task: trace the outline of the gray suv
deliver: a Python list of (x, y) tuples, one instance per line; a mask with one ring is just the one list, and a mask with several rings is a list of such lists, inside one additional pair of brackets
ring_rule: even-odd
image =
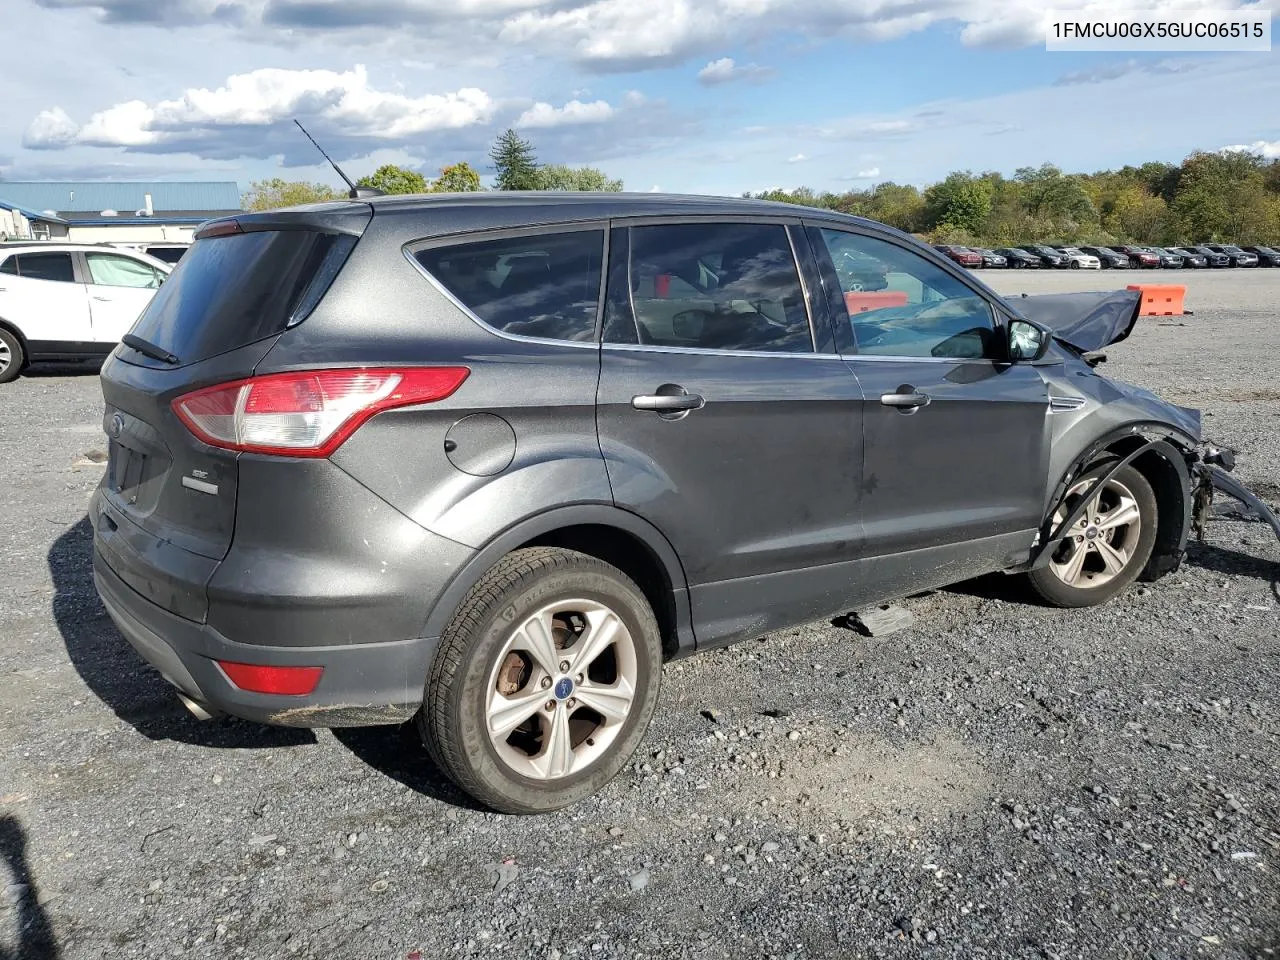
[(764, 202), (656, 196), (500, 193), (343, 201), (209, 222), (101, 373), (110, 464), (92, 502), (97, 590), (120, 630), (197, 712), (298, 726), (384, 725), (415, 718), (433, 758), (463, 789), (499, 811), (536, 812), (562, 807), (603, 787), (636, 749), (657, 705), (662, 661), (991, 571), (1020, 572), (1050, 604), (1086, 606), (1177, 567), (1192, 523), (1194, 491), (1235, 483), (1199, 453), (1199, 415), (1096, 374), (1091, 350), (1127, 335), (1137, 318), (1137, 294), (1005, 301), (937, 252), (886, 226), (838, 214)]

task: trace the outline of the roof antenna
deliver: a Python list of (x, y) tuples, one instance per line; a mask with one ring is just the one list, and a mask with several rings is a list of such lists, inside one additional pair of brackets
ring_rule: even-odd
[(372, 197), (383, 196), (384, 192), (378, 189), (370, 187), (358, 187), (329, 156), (298, 120), (294, 117), (294, 122), (298, 127), (324, 157), (350, 189), (347, 196), (351, 199), (360, 199)]

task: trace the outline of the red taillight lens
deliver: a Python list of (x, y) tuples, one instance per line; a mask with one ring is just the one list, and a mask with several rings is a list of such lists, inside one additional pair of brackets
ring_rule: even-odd
[(423, 367), (415, 368), (340, 369), (273, 374), (206, 388), (174, 399), (171, 407), (190, 431), (207, 444), (232, 450), (303, 457), (324, 457), (333, 453), (362, 423), (383, 410), (441, 400), (454, 393), (470, 373), (467, 367)]
[(297, 696), (311, 694), (317, 687), (324, 669), (318, 666), (268, 666), (225, 661), (216, 661), (234, 686), (243, 691), (268, 694)]

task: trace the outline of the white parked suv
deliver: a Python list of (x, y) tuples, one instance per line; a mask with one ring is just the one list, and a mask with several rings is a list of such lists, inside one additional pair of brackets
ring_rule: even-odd
[(128, 331), (171, 270), (171, 265), (147, 255), (103, 245), (35, 242), (0, 244), (0, 384), (14, 380), (31, 362), (91, 360), (104, 358)]

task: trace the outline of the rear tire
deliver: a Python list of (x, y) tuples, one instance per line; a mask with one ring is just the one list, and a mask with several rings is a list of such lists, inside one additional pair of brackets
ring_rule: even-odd
[(1071, 608), (1092, 606), (1106, 602), (1130, 585), (1146, 567), (1154, 546), (1158, 521), (1158, 504), (1149, 482), (1131, 465), (1123, 466), (1098, 494), (1097, 481), (1110, 470), (1111, 464), (1103, 464), (1084, 473), (1073, 483), (1064, 506), (1054, 513), (1053, 524), (1060, 522), (1083, 497), (1093, 499), (1093, 503), (1080, 522), (1054, 551), (1049, 564), (1025, 575), (1032, 588), (1048, 605)]
[(552, 811), (584, 799), (604, 787), (628, 761), (643, 737), (658, 701), (661, 667), (661, 638), (656, 619), (642, 591), (620, 570), (595, 558), (569, 550), (539, 547), (517, 550), (498, 562), (467, 594), (441, 638), (418, 719), (419, 730), (430, 754), (458, 786), (483, 804), (505, 813), (530, 814)]
[(25, 364), (25, 353), (21, 343), (16, 336), (6, 329), (0, 327), (0, 384), (8, 383), (18, 378), (22, 371)]

